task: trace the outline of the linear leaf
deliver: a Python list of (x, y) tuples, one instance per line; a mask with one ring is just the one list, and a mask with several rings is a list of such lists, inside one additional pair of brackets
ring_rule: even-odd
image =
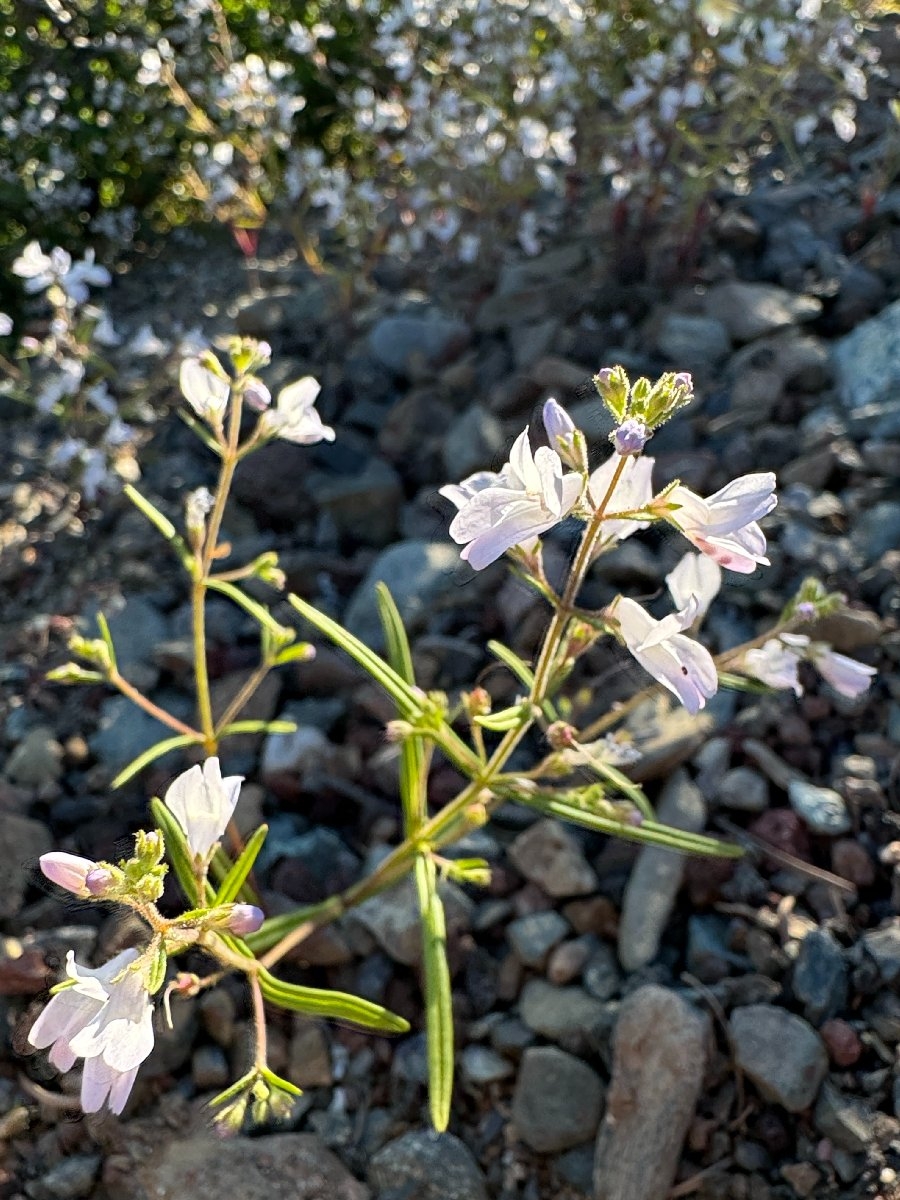
[(268, 826), (263, 824), (253, 834), (247, 842), (241, 854), (225, 876), (220, 885), (213, 901), (213, 907), (232, 902), (238, 897), (244, 884), (252, 869), (256, 859), (264, 844), (268, 831)]
[[(401, 744), (399, 785), (406, 837), (414, 836), (427, 817), (427, 781), (428, 759), (422, 737), (407, 737)], [(412, 653), (402, 619), (389, 590), (382, 581), (376, 584), (376, 600), (384, 633), (389, 664), (406, 683), (414, 687), (415, 681)]]
[(270, 721), (254, 720), (244, 720), (230, 723), (219, 731), (218, 737), (222, 737), (245, 733), (265, 733), (286, 734), (295, 732), (297, 727), (295, 722), (288, 720), (274, 720)]
[(688, 854), (723, 857), (741, 857), (744, 852), (739, 846), (703, 835), (688, 832), (647, 820), (638, 825), (632, 825), (561, 800), (544, 793), (523, 794), (509, 789), (509, 797), (550, 816), (579, 825), (593, 830), (639, 843), (654, 845)]
[[(505, 665), (518, 680), (532, 693), (534, 689), (535, 680), (533, 672), (529, 666), (512, 650), (499, 641), (492, 640), (487, 643), (488, 650)], [(552, 722), (560, 719), (557, 709), (549, 699), (545, 699), (541, 705), (542, 710), (547, 719)]]
[(593, 756), (582, 746), (578, 746), (582, 753), (582, 761), (601, 778), (614, 786), (634, 803), (644, 817), (652, 821), (655, 817), (654, 810), (642, 789), (614, 766), (606, 762), (602, 758)]
[(170, 520), (132, 485), (125, 483), (123, 490), (130, 500), (160, 533), (176, 552), (183, 563), (189, 568), (193, 561), (193, 556), (184, 541)]
[(287, 983), (270, 974), (266, 969), (260, 967), (258, 979), (263, 995), (272, 1003), (290, 1010), (337, 1020), (344, 1020), (363, 1027), (387, 1033), (403, 1033), (409, 1031), (409, 1024), (405, 1019), (370, 1001), (341, 992), (313, 988)]
[(294, 594), (288, 595), (288, 601), (300, 615), (349, 655), (391, 695), (403, 715), (408, 716), (419, 713), (422, 698), (392, 667), (366, 645), (339, 624)]
[(231, 582), (213, 578), (208, 579), (207, 584), (208, 588), (227, 597), (240, 607), (244, 609), (261, 627), (279, 635), (284, 634), (285, 629), (272, 615), (265, 606), (255, 600), (240, 588)]
[(115, 789), (125, 784), (153, 761), (172, 750), (202, 743), (202, 736), (179, 735), (171, 738), (162, 740), (152, 746), (134, 759), (115, 777), (110, 786)]
[(429, 1082), (429, 1106), (433, 1125), (438, 1132), (443, 1132), (448, 1128), (454, 1076), (454, 1039), (450, 975), (447, 957), (445, 912), (437, 887), (437, 876), (433, 859), (426, 854), (416, 858), (415, 875), (422, 925), (427, 1054)]

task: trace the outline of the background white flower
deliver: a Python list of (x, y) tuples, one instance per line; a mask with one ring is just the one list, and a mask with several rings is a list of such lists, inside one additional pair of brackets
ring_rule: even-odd
[(268, 409), (261, 415), (260, 426), (265, 433), (302, 445), (312, 445), (324, 440), (330, 442), (335, 440), (335, 430), (324, 424), (314, 405), (320, 391), (320, 385), (312, 376), (306, 376), (288, 385), (280, 391), (274, 409)]
[(189, 847), (197, 859), (205, 860), (224, 832), (236, 806), (243, 776), (222, 777), (218, 757), (210, 757), (202, 765), (195, 765), (177, 777), (166, 792), (164, 800), (186, 835)]

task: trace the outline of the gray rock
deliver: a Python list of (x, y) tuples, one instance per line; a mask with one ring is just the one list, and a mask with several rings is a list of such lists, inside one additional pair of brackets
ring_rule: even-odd
[(78, 1200), (89, 1195), (93, 1188), (100, 1168), (101, 1156), (96, 1154), (76, 1154), (62, 1160), (39, 1178), (25, 1184), (25, 1191), (30, 1200)]
[(545, 819), (537, 822), (519, 835), (509, 848), (509, 858), (525, 877), (539, 886), (550, 896), (557, 897), (584, 895), (596, 891), (599, 885), (596, 874), (587, 862), (576, 838), (557, 820)]
[(0, 812), (0, 861), (4, 865), (0, 875), (0, 918), (14, 917), (21, 908), (29, 882), (37, 873), (37, 859), (52, 848), (50, 832), (43, 823), (15, 814)]
[(500, 1054), (488, 1047), (472, 1044), (464, 1049), (460, 1058), (460, 1072), (464, 1081), (476, 1087), (481, 1087), (509, 1077), (513, 1072), (513, 1065)]
[[(151, 601), (139, 596), (128, 596), (123, 606), (116, 611), (106, 613), (119, 667), (125, 677), (131, 679), (134, 667), (151, 665), (156, 647), (170, 636), (169, 621)], [(158, 672), (153, 670), (153, 683)], [(148, 686), (145, 678), (142, 686)]]
[(350, 537), (366, 545), (381, 547), (392, 541), (397, 536), (400, 510), (403, 500), (403, 487), (399, 476), (392, 466), (380, 458), (372, 456), (366, 460), (361, 470), (350, 474), (333, 475), (321, 473), (310, 479), (308, 486), (314, 492), (318, 505), (331, 519), (339, 535)]
[(333, 1082), (333, 1071), (330, 1042), (324, 1022), (300, 1015), (295, 1015), (293, 1033), (291, 1037), (288, 1078), (300, 1088), (329, 1087)]
[(854, 524), (854, 534), (859, 542), (865, 563), (874, 563), (887, 551), (895, 548), (900, 540), (900, 502), (885, 500), (872, 505), (864, 510)]
[(9, 756), (3, 774), (13, 782), (23, 786), (38, 789), (55, 784), (63, 773), (63, 749), (53, 735), (53, 731), (44, 725), (30, 730)]
[(379, 1195), (416, 1196), (418, 1200), (489, 1200), (484, 1174), (471, 1152), (460, 1139), (449, 1133), (437, 1134), (431, 1132), (411, 1131), (385, 1145), (372, 1159), (367, 1180)]
[(724, 325), (733, 342), (749, 342), (777, 331), (816, 318), (821, 312), (822, 302), (814, 297), (794, 294), (772, 284), (729, 281), (715, 286), (707, 292), (706, 304), (708, 312)]
[(813, 1116), (815, 1126), (822, 1135), (829, 1138), (836, 1146), (850, 1153), (860, 1153), (866, 1150), (875, 1138), (872, 1107), (860, 1099), (846, 1095), (830, 1082), (826, 1081), (820, 1092)]
[(254, 1138), (239, 1137), (224, 1141), (207, 1129), (184, 1139), (161, 1139), (150, 1161), (129, 1175), (130, 1193), (134, 1200), (183, 1200), (187, 1180), (202, 1181), (201, 1194), (207, 1196), (239, 1196), (243, 1200), (369, 1200), (369, 1190), (355, 1179), (314, 1133), (283, 1133)]
[[(681, 885), (686, 859), (678, 853), (656, 847), (643, 847), (636, 860), (624, 894), (618, 937), (618, 951), (621, 964), (628, 971), (634, 971), (651, 962), (655, 958), (678, 891)], [(658, 809), (659, 821), (683, 830), (698, 832), (705, 825), (706, 809), (702, 794), (682, 768), (671, 775), (663, 790)]]
[(809, 1107), (815, 1099), (828, 1067), (827, 1053), (821, 1039), (805, 1020), (781, 1008), (764, 1004), (756, 1004), (736, 1009), (732, 1014), (729, 1023), (732, 1046), (736, 1063), (756, 1086), (765, 1099), (779, 1104), (790, 1112), (799, 1112)]
[(264, 783), (285, 772), (299, 775), (303, 782), (330, 767), (334, 762), (337, 750), (324, 733), (314, 726), (299, 726), (291, 733), (267, 735), (263, 747), (261, 762), (261, 775)]
[(621, 988), (622, 980), (615, 952), (607, 943), (601, 942), (594, 949), (584, 968), (582, 976), (583, 986), (590, 996), (600, 1001), (606, 1001), (617, 995)]
[[(352, 920), (361, 923), (391, 958), (406, 965), (418, 964), (421, 958), (421, 931), (418, 901), (414, 881), (407, 877), (399, 885), (368, 900), (352, 911)], [(456, 884), (445, 880), (439, 886), (439, 894), (443, 902), (448, 933), (468, 929), (471, 925), (475, 904)]]
[(716, 793), (717, 802), (727, 808), (740, 811), (761, 812), (767, 809), (769, 802), (769, 788), (765, 777), (750, 767), (740, 766), (727, 771), (720, 780)]
[(714, 316), (707, 316), (670, 312), (664, 316), (656, 336), (656, 349), (676, 369), (701, 373), (713, 369), (727, 357), (731, 347), (729, 336), (725, 326)]
[(219, 1090), (225, 1087), (230, 1081), (230, 1070), (227, 1058), (219, 1046), (204, 1045), (197, 1048), (193, 1054), (191, 1064), (191, 1074), (194, 1084), (200, 1091)]
[(608, 1022), (606, 1006), (590, 996), (581, 988), (574, 986), (556, 987), (540, 979), (532, 979), (526, 983), (519, 1000), (519, 1010), (522, 1021), (530, 1029), (575, 1053), (581, 1053), (597, 1047)]
[(806, 823), (811, 831), (828, 836), (838, 836), (849, 831), (851, 827), (851, 820), (843, 797), (832, 789), (819, 786), (803, 780), (795, 779), (788, 784), (788, 796), (792, 808)]
[(867, 436), (873, 438), (897, 436), (900, 431), (900, 312), (900, 299), (884, 309), (875, 317), (863, 323), (835, 344), (833, 352), (840, 398), (847, 413)]
[(524, 965), (540, 969), (543, 966), (549, 953), (570, 931), (569, 923), (559, 914), (551, 910), (527, 914), (512, 921), (507, 927), (507, 936), (517, 956)]
[(433, 311), (425, 315), (400, 315), (383, 317), (376, 322), (369, 335), (369, 349), (377, 361), (398, 375), (407, 375), (419, 366), (434, 367), (459, 353), (468, 343), (470, 336), (469, 327), (463, 322)]
[(443, 442), (443, 458), (447, 479), (459, 481), (478, 469), (498, 469), (497, 459), (504, 447), (504, 436), (501, 423), (495, 416), (479, 405), (473, 405), (462, 414), (448, 432)]
[(344, 616), (344, 623), (350, 631), (373, 648), (380, 649), (383, 645), (383, 634), (375, 597), (375, 583), (386, 581), (408, 631), (415, 632), (426, 624), (427, 618), (434, 610), (459, 598), (459, 548), (446, 543), (413, 539), (395, 544), (379, 555), (349, 601)]
[(716, 983), (730, 974), (732, 967), (747, 967), (746, 960), (729, 949), (727, 940), (728, 934), (727, 921), (714, 914), (693, 915), (689, 918), (686, 960), (688, 971), (703, 983)]
[[(169, 736), (171, 731), (135, 705), (125, 696), (112, 696), (102, 702), (98, 729), (89, 740), (91, 750), (98, 760), (111, 770), (117, 772), (135, 758), (157, 742)], [(172, 752), (156, 760), (156, 766), (175, 761)]]
[(526, 1049), (519, 1070), (512, 1105), (512, 1118), (518, 1137), (538, 1153), (554, 1153), (569, 1149), (594, 1137), (599, 1123), (603, 1096), (602, 1084), (595, 1071), (577, 1058), (555, 1047), (548, 1046)]
[(894, 984), (900, 977), (900, 919), (894, 917), (888, 924), (876, 930), (863, 933), (862, 943), (877, 965), (881, 976), (885, 983)]
[(674, 1181), (684, 1140), (699, 1098), (707, 1059), (710, 1026), (708, 1018), (672, 991), (653, 985), (638, 988), (623, 1004), (614, 1035), (612, 1076), (607, 1097), (606, 1113), (597, 1140), (593, 1200), (665, 1200)]
[(792, 988), (797, 999), (803, 1004), (806, 1018), (815, 1025), (841, 1012), (847, 1000), (847, 968), (841, 948), (832, 935), (825, 929), (812, 929), (803, 940), (792, 973)]

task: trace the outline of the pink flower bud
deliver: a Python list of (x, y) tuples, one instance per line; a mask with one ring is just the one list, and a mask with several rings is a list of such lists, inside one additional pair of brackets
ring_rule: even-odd
[(644, 423), (636, 418), (627, 418), (613, 433), (611, 439), (618, 454), (625, 456), (639, 453), (643, 450), (650, 435)]
[(63, 852), (52, 852), (40, 856), (39, 863), (42, 873), (52, 882), (62, 887), (80, 898), (87, 898), (91, 893), (86, 884), (87, 875), (95, 870), (96, 862), (85, 858)]
[(266, 916), (261, 909), (253, 905), (240, 903), (234, 905), (228, 921), (228, 928), (232, 933), (242, 936), (256, 932), (261, 926)]
[(693, 394), (693, 382), (691, 374), (687, 372), (680, 372), (675, 375), (674, 382), (675, 386), (689, 393)]
[(94, 866), (87, 874), (85, 878), (85, 886), (89, 894), (94, 897), (102, 896), (108, 889), (113, 881), (113, 875), (111, 871), (104, 867)]
[(244, 393), (244, 400), (248, 407), (257, 412), (264, 412), (271, 404), (271, 393), (264, 383), (252, 376), (245, 384)]

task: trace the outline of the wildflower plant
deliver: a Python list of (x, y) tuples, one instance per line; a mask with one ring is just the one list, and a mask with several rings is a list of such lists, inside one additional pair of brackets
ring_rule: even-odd
[[(61, 1071), (83, 1058), (82, 1104), (121, 1111), (153, 1042), (153, 1010), (215, 985), (225, 972), (243, 974), (251, 993), (256, 1034), (249, 1071), (212, 1102), (223, 1125), (233, 1130), (288, 1113), (298, 1089), (271, 1071), (266, 1057), (266, 1005), (349, 1021), (380, 1032), (402, 1033), (406, 1020), (362, 999), (284, 981), (277, 964), (322, 926), (412, 875), (421, 918), (422, 972), (432, 1122), (441, 1131), (449, 1122), (454, 1062), (452, 1008), (441, 879), (480, 887), (491, 879), (487, 861), (449, 858), (446, 851), (509, 801), (602, 834), (698, 855), (737, 855), (737, 846), (658, 823), (649, 799), (628, 772), (640, 755), (622, 727), (628, 715), (662, 688), (694, 715), (724, 686), (798, 691), (797, 664), (806, 659), (843, 695), (859, 695), (871, 682), (872, 669), (837, 654), (803, 630), (843, 603), (814, 580), (807, 580), (771, 630), (714, 658), (697, 633), (726, 571), (744, 575), (767, 563), (765, 534), (759, 523), (775, 506), (775, 477), (769, 471), (745, 475), (704, 498), (676, 481), (656, 489), (649, 449), (655, 431), (692, 401), (691, 376), (681, 373), (631, 381), (621, 366), (599, 371), (593, 382), (614, 423), (609, 446), (593, 448), (562, 407), (550, 398), (541, 415), (548, 444), (535, 446), (531, 428), (521, 431), (500, 471), (480, 471), (441, 490), (456, 510), (449, 529), (470, 567), (479, 571), (504, 556), (549, 607), (548, 627), (532, 662), (496, 640), (487, 649), (510, 673), (518, 690), (512, 702), (497, 710), (484, 687), (451, 696), (423, 690), (416, 681), (410, 642), (386, 585), (377, 588), (386, 653), (382, 656), (300, 596), (287, 596), (296, 616), (355, 660), (387, 694), (396, 709), (385, 735), (400, 747), (399, 802), (403, 836), (370, 873), (339, 894), (289, 912), (265, 916), (250, 873), (268, 833), (264, 824), (245, 840), (226, 837), (243, 781), (222, 771), (231, 733), (285, 730), (285, 724), (241, 721), (241, 709), (269, 670), (314, 652), (244, 589), (250, 579), (262, 579), (279, 592), (284, 585), (275, 554), (264, 554), (245, 566), (229, 566), (219, 534), (236, 464), (273, 436), (308, 445), (335, 437), (314, 410), (318, 384), (307, 378), (287, 386), (274, 404), (261, 376), (271, 357), (266, 344), (235, 338), (228, 345), (228, 367), (211, 351), (183, 362), (180, 378), (190, 425), (220, 461), (217, 488), (188, 496), (181, 530), (132, 487), (127, 493), (169, 545), (186, 572), (191, 591), (198, 718), (192, 727), (157, 706), (118, 672), (114, 646), (102, 618), (98, 639), (73, 639), (74, 661), (50, 674), (58, 682), (107, 681), (174, 732), (122, 771), (121, 783), (169, 749), (191, 750), (203, 760), (180, 774), (151, 806), (152, 828), (137, 835), (133, 856), (113, 864), (52, 852), (40, 860), (45, 876), (84, 901), (122, 904), (143, 919), (146, 942), (93, 969), (68, 956), (64, 979), (29, 1034)], [(653, 524), (674, 528), (685, 540), (687, 552), (667, 578), (668, 598), (659, 618), (624, 594), (598, 610), (583, 606), (581, 590), (596, 561)], [(223, 714), (213, 714), (206, 665), (204, 606), (210, 591), (238, 603), (260, 626), (260, 665)], [(632, 698), (582, 722), (566, 687), (579, 659), (602, 638), (623, 646), (650, 679)], [(544, 567), (542, 540), (563, 520), (580, 522), (581, 531), (566, 578), (555, 586)], [(436, 811), (429, 803), (429, 772), (437, 758), (450, 763), (465, 780), (456, 795)], [(169, 869), (179, 880), (186, 910), (165, 918), (156, 907)], [(189, 949), (211, 961), (209, 974), (186, 973), (169, 964)], [(256, 413), (243, 434), (242, 413)]]

